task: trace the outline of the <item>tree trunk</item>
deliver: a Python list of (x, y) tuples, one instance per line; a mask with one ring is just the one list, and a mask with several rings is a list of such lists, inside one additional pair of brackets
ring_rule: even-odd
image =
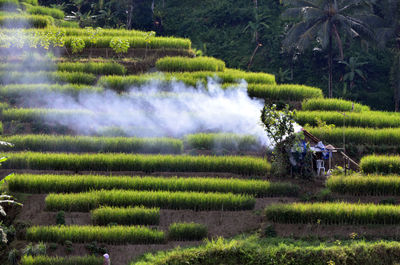
[(246, 69), (250, 70), (250, 68), (253, 62), (254, 56), (255, 56), (257, 51), (258, 51), (259, 47), (263, 46), (262, 45), (258, 43), (256, 47), (253, 52), (248, 64), (248, 68)]
[(127, 16), (126, 28), (129, 30), (131, 29), (132, 19), (134, 7), (134, 0), (132, 0), (130, 5), (129, 8)]
[(331, 98), (332, 98), (332, 94), (333, 76), (333, 61), (332, 44), (332, 36), (330, 31), (329, 34), (328, 54), (328, 65), (329, 71), (328, 76), (329, 74), (328, 81), (328, 97)]

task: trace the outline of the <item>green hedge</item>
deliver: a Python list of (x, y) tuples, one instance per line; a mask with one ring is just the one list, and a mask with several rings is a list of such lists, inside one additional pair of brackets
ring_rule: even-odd
[(266, 175), (270, 169), (270, 165), (264, 158), (225, 156), (216, 156), (156, 155), (114, 154), (60, 154), (44, 153), (23, 152), (19, 153), (4, 153), (9, 159), (3, 164), (3, 168), (12, 169), (54, 170), (91, 171), (130, 171), (161, 172), (165, 171), (172, 172), (227, 172), (245, 175)]
[(91, 218), (93, 223), (97, 225), (107, 225), (111, 223), (115, 223), (121, 225), (158, 225), (160, 218), (160, 212), (159, 208), (147, 208), (140, 206), (135, 207), (129, 207), (125, 208), (113, 207), (102, 207), (91, 211)]
[(64, 19), (65, 14), (64, 13), (63, 11), (59, 9), (42, 6), (28, 6), (27, 4), (26, 8), (26, 12), (33, 15), (43, 15), (50, 16), (56, 19)]
[(171, 251), (144, 255), (138, 261), (129, 263), (132, 265), (206, 265), (220, 264), (239, 265), (247, 264), (268, 265), (328, 265), (332, 264), (343, 265), (379, 265), (398, 264), (400, 261), (400, 243), (381, 241), (377, 242), (353, 241), (349, 243), (341, 241), (339, 245), (337, 243), (319, 242), (312, 243), (301, 241), (276, 240), (272, 239), (254, 240), (253, 238), (236, 240), (225, 240), (221, 238), (220, 239), (209, 241), (200, 246), (188, 248), (183, 248), (179, 247)]
[(183, 144), (181, 140), (170, 138), (146, 138), (124, 137), (100, 137), (78, 136), (39, 135), (15, 135), (13, 136), (3, 137), (1, 140), (14, 143), (14, 147), (0, 146), (0, 150), (11, 151), (25, 151), (25, 150), (41, 152), (85, 152), (122, 153), (141, 153), (164, 154), (180, 154), (183, 150)]
[(191, 222), (193, 223), (174, 223), (169, 226), (168, 235), (168, 240), (185, 241), (196, 241), (201, 240), (207, 237), (208, 231), (207, 226), (200, 224), (195, 223)]
[(39, 28), (45, 28), (54, 25), (54, 18), (50, 16), (36, 15), (8, 15), (4, 16), (0, 16), (0, 27), (13, 28), (24, 28), (28, 27)]
[[(368, 111), (360, 113), (346, 113), (345, 120), (345, 125), (355, 127), (366, 127), (377, 128), (400, 127), (400, 114), (392, 112)], [(329, 124), (333, 124), (336, 126), (343, 126), (344, 120), (344, 116), (340, 113), (332, 111), (297, 111), (296, 114), (295, 120), (301, 125), (309, 124), (311, 126), (318, 126), (318, 119)]]
[(268, 220), (279, 223), (299, 224), (317, 224), (317, 223), (329, 225), (366, 225), (370, 224), (389, 225), (396, 225), (400, 224), (400, 206), (367, 204), (354, 204), (342, 202), (340, 203), (311, 203), (273, 204), (266, 207), (265, 214)]
[(399, 176), (392, 176), (367, 175), (365, 176), (356, 174), (349, 176), (331, 176), (327, 181), (326, 185), (331, 191), (336, 192), (342, 194), (348, 194), (356, 196), (400, 196), (400, 180)]
[(254, 209), (255, 201), (254, 197), (247, 195), (236, 195), (229, 193), (209, 193), (187, 192), (150, 191), (106, 190), (101, 191), (94, 191), (83, 193), (59, 194), (51, 194), (46, 197), (46, 209), (50, 211), (57, 211), (61, 210), (68, 211), (79, 211), (83, 212), (92, 210), (101, 206), (111, 206), (122, 207), (135, 206), (156, 207), (167, 209), (187, 209), (207, 211), (210, 210), (226, 210), (230, 211), (247, 210)]
[(312, 111), (316, 110), (335, 111), (347, 111), (345, 112), (351, 111), (355, 112), (370, 111), (369, 107), (361, 104), (346, 100), (340, 99), (325, 99), (319, 98), (321, 99), (311, 99), (307, 100), (302, 103), (302, 110)]
[(160, 59), (156, 62), (156, 66), (158, 70), (162, 71), (171, 72), (184, 72), (207, 71), (214, 71), (212, 72), (221, 71), (225, 71), (225, 63), (221, 60), (211, 57), (199, 57), (195, 58), (181, 57), (165, 57)]
[(392, 174), (400, 174), (400, 156), (396, 155), (387, 156), (381, 155), (370, 155), (362, 158), (360, 162), (360, 166), (363, 172), (369, 174), (373, 173)]
[(267, 84), (269, 85), (261, 84), (253, 84), (249, 83), (247, 87), (248, 92), (249, 96), (253, 97), (266, 99), (280, 101), (301, 101), (305, 99), (316, 98), (322, 98), (323, 96), (322, 90), (318, 88), (303, 85), (289, 84)]
[(231, 192), (237, 194), (250, 194), (258, 197), (281, 196), (296, 196), (299, 190), (299, 186), (288, 183), (272, 182), (260, 180), (229, 179), (196, 177), (185, 178), (171, 177), (134, 177), (90, 175), (44, 175), (18, 174), (7, 179), (10, 191), (29, 193), (44, 193), (55, 192), (59, 193), (66, 192), (79, 192), (104, 189), (107, 190), (115, 189), (132, 190), (153, 190), (176, 191), (216, 192)]
[(71, 225), (69, 226), (37, 226), (29, 227), (26, 231), (26, 237), (28, 241), (37, 241), (62, 243), (67, 240), (72, 242), (81, 243), (89, 243), (94, 241), (111, 244), (162, 244), (165, 240), (164, 232), (140, 226), (81, 226)]
[(189, 134), (184, 137), (184, 141), (185, 149), (201, 149), (212, 150), (216, 149), (220, 150), (237, 151), (254, 151), (259, 150), (262, 148), (261, 144), (255, 136), (249, 135), (242, 135), (230, 133), (199, 133), (195, 134)]
[(94, 74), (85, 73), (81, 72), (46, 72), (42, 71), (38, 72), (31, 72), (27, 73), (19, 72), (6, 72), (2, 71), (4, 72), (0, 72), (0, 80), (2, 85), (9, 84), (37, 84), (51, 82), (59, 83), (63, 83), (82, 84), (91, 85), (96, 82), (97, 78)]
[(61, 257), (55, 256), (57, 257), (43, 256), (23, 256), (21, 260), (21, 265), (103, 265), (103, 258), (101, 257), (89, 256), (78, 257), (78, 256), (65, 257)]

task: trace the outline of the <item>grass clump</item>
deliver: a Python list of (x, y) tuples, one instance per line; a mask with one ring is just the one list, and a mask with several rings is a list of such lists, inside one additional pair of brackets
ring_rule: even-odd
[(215, 58), (209, 57), (199, 57), (195, 58), (181, 57), (165, 57), (160, 59), (156, 62), (156, 66), (158, 70), (162, 71), (171, 72), (184, 72), (207, 71), (211, 71), (215, 72), (220, 71), (225, 71), (225, 63), (221, 60)]
[(207, 226), (200, 224), (195, 223), (191, 222), (193, 223), (174, 223), (169, 226), (168, 234), (168, 238), (171, 240), (182, 241), (197, 241), (207, 237), (208, 231)]
[(91, 211), (91, 218), (93, 223), (97, 225), (107, 225), (111, 223), (115, 223), (121, 225), (158, 225), (160, 217), (159, 208), (146, 208), (142, 206), (137, 206), (135, 207), (120, 208), (118, 207), (102, 207)]

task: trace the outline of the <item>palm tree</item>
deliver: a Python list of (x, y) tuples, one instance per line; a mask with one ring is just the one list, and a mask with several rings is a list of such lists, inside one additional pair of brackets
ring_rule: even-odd
[(290, 52), (294, 50), (300, 52), (312, 45), (318, 45), (328, 51), (328, 68), (329, 72), (328, 85), (328, 89), (329, 97), (332, 97), (333, 69), (333, 42), (335, 42), (340, 54), (340, 59), (343, 60), (343, 44), (342, 46), (343, 33), (350, 38), (357, 38), (374, 39), (374, 33), (366, 22), (372, 22), (370, 8), (363, 0), (283, 0), (282, 2), (290, 6), (283, 14), (283, 17), (298, 20), (289, 30), (283, 42), (283, 49)]

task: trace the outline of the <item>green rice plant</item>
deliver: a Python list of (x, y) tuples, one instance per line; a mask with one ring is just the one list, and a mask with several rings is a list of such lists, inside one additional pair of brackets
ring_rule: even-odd
[(84, 110), (60, 109), (25, 109), (22, 108), (18, 109), (7, 109), (2, 111), (2, 117), (3, 121), (15, 121), (26, 122), (47, 121), (51, 121), (55, 122), (56, 121), (70, 119), (81, 119), (86, 116), (88, 118), (94, 115), (92, 112)]
[(58, 193), (71, 192), (81, 192), (104, 189), (105, 190), (119, 189), (123, 190), (172, 191), (216, 192), (224, 193), (228, 192), (236, 194), (247, 194), (259, 197), (290, 196), (298, 196), (299, 186), (290, 183), (272, 182), (261, 180), (229, 179), (197, 177), (186, 178), (170, 177), (165, 178), (161, 177), (150, 177), (111, 176), (93, 175), (45, 175), (17, 174), (7, 178), (9, 189), (14, 192), (35, 193), (45, 193), (54, 192)]
[(368, 155), (370, 156), (365, 156), (361, 159), (360, 164), (361, 169), (364, 173), (369, 174), (375, 173), (378, 174), (400, 174), (400, 156), (396, 155), (387, 156), (383, 155)]
[(17, 0), (0, 0), (0, 8), (6, 8), (11, 9), (18, 8), (19, 6), (19, 1)]
[(100, 137), (78, 136), (35, 135), (15, 135), (13, 136), (3, 137), (1, 140), (11, 142), (15, 145), (12, 148), (4, 146), (0, 146), (0, 150), (18, 151), (22, 151), (26, 150), (44, 152), (83, 152), (126, 153), (142, 153), (165, 154), (180, 154), (183, 150), (183, 144), (181, 140), (170, 138), (146, 138), (124, 137)]
[(299, 124), (303, 126), (307, 124), (311, 126), (317, 126), (320, 121), (325, 122), (328, 124), (333, 124), (336, 126), (343, 126), (344, 122), (346, 126), (357, 127), (385, 128), (394, 127), (400, 127), (400, 114), (392, 112), (372, 111), (365, 111), (361, 113), (346, 113), (345, 118), (341, 113), (334, 111), (297, 111), (295, 119)]
[(3, 128), (3, 124), (4, 123), (0, 122), (0, 134), (3, 134), (4, 130)]
[(74, 21), (59, 20), (55, 20), (55, 26), (59, 28), (80, 28), (79, 23), (80, 22)]
[(346, 142), (351, 143), (357, 145), (383, 145), (396, 146), (400, 145), (400, 128), (386, 128), (380, 129), (370, 128), (348, 127), (321, 128), (317, 127), (308, 127), (305, 129), (318, 138), (323, 140), (332, 144), (343, 144), (343, 132), (346, 138)]
[(93, 93), (99, 93), (104, 91), (104, 88), (92, 86), (72, 84), (63, 85), (57, 84), (14, 84), (12, 85), (0, 86), (0, 99), (4, 101), (10, 102), (14, 102), (16, 100), (22, 100), (28, 98), (40, 98), (41, 95), (48, 94), (65, 94), (73, 96), (77, 96), (82, 93), (88, 94)]
[(61, 63), (57, 64), (58, 71), (75, 72), (82, 72), (94, 74), (99, 75), (122, 75), (126, 74), (127, 70), (126, 69), (123, 65), (117, 63), (111, 62), (90, 62), (86, 63), (72, 62), (68, 62), (64, 63)]
[(302, 110), (311, 111), (320, 110), (331, 111), (335, 111), (350, 112), (348, 111), (357, 112), (370, 111), (369, 107), (361, 104), (346, 100), (340, 99), (325, 99), (320, 98), (316, 99), (310, 99), (303, 101), (302, 106)]
[(83, 257), (78, 256), (62, 257), (54, 256), (56, 257), (44, 256), (34, 256), (36, 257), (28, 256), (23, 256), (21, 260), (21, 265), (103, 265), (103, 258), (101, 257), (89, 256), (81, 256)]
[(115, 223), (121, 225), (158, 225), (160, 217), (160, 208), (146, 208), (142, 206), (137, 206), (135, 207), (129, 207), (125, 208), (115, 207), (102, 207), (91, 211), (91, 219), (94, 224), (99, 225), (107, 225), (111, 223)]
[(398, 196), (400, 195), (400, 180), (399, 176), (395, 175), (384, 176), (378, 175), (363, 175), (355, 174), (348, 176), (331, 176), (327, 181), (326, 185), (331, 191), (336, 192), (342, 194), (348, 194), (356, 196)]
[(207, 237), (208, 231), (207, 226), (206, 226), (202, 224), (195, 223), (191, 222), (193, 223), (174, 223), (169, 226), (168, 235), (168, 239), (170, 240), (183, 241), (196, 241), (201, 240)]
[(247, 88), (249, 96), (253, 97), (266, 99), (273, 100), (296, 101), (301, 101), (305, 99), (318, 98), (323, 98), (322, 90), (318, 88), (303, 85), (289, 84), (248, 84)]
[(64, 19), (65, 14), (64, 13), (63, 11), (59, 9), (42, 6), (28, 6), (27, 4), (26, 8), (26, 12), (32, 15), (43, 15), (50, 16), (56, 19)]
[(49, 194), (45, 200), (47, 210), (52, 211), (57, 211), (61, 210), (68, 211), (75, 211), (86, 212), (102, 206), (128, 207), (131, 206), (157, 207), (164, 209), (174, 209), (178, 210), (185, 209), (189, 209), (201, 211), (218, 210), (236, 211), (241, 210), (250, 210), (254, 208), (255, 202), (254, 197), (247, 195), (235, 195), (231, 193), (212, 193), (190, 192), (147, 191), (115, 190), (101, 190), (81, 193), (59, 194)]
[(162, 71), (171, 72), (184, 72), (207, 71), (211, 71), (215, 72), (220, 71), (225, 71), (225, 62), (222, 61), (215, 58), (209, 57), (198, 57), (194, 58), (182, 57), (165, 57), (160, 59), (156, 62), (156, 66), (158, 70)]
[(39, 5), (38, 0), (19, 0), (19, 2), (24, 3), (25, 3), (35, 6)]
[(21, 152), (19, 153), (4, 153), (9, 159), (3, 164), (3, 168), (12, 169), (51, 170), (90, 171), (132, 171), (157, 172), (226, 172), (243, 175), (265, 175), (269, 172), (271, 165), (263, 158), (236, 156), (198, 156), (176, 155), (148, 155), (126, 154), (117, 154), (113, 153), (105, 154), (65, 154), (47, 153)]
[(293, 224), (297, 223), (304, 224), (314, 224), (339, 225), (366, 225), (370, 224), (375, 225), (396, 225), (400, 224), (400, 206), (367, 204), (354, 204), (343, 202), (336, 203), (299, 203), (283, 204), (281, 203), (268, 205), (265, 209), (265, 214), (268, 220), (278, 223), (286, 223)]
[(16, 14), (12, 15), (0, 16), (0, 27), (11, 28), (23, 28), (27, 27), (40, 28), (45, 28), (54, 25), (54, 18), (50, 16), (36, 15), (14, 15)]
[(0, 72), (0, 82), (2, 85), (11, 84), (39, 84), (48, 82), (63, 83), (82, 84), (91, 85), (95, 83), (97, 79), (95, 75), (87, 73), (79, 72), (65, 72), (61, 71), (57, 72), (47, 72), (43, 71), (26, 73), (22, 72), (6, 72), (2, 71), (4, 72)]
[(86, 243), (94, 241), (111, 244), (161, 244), (165, 242), (164, 232), (141, 226), (83, 226), (71, 225), (69, 226), (37, 226), (29, 227), (26, 232), (26, 237), (28, 241), (60, 242), (59, 243), (67, 241), (67, 240), (76, 243)]
[(186, 149), (198, 149), (215, 150), (242, 151), (252, 151), (259, 150), (262, 148), (261, 144), (255, 136), (249, 135), (241, 135), (229, 133), (198, 133), (184, 136), (184, 143)]

